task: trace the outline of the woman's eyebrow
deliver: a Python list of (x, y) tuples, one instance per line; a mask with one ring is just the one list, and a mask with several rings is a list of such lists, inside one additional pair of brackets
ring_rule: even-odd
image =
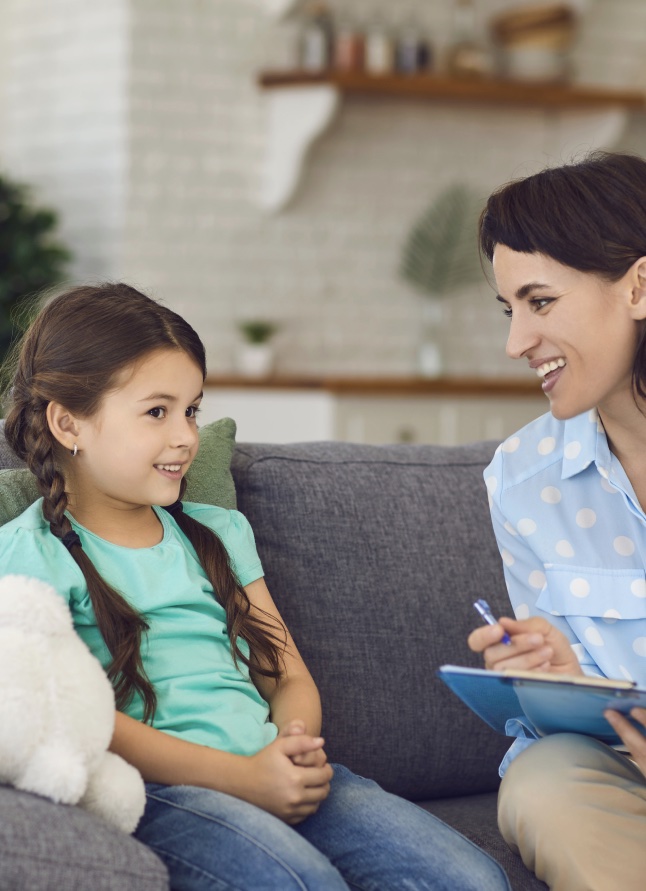
[(550, 286), (546, 284), (538, 282), (531, 282), (522, 286), (517, 290), (515, 294), (516, 298), (521, 299), (525, 297), (530, 293), (536, 290), (545, 289), (549, 289)]
[[(538, 282), (532, 282), (522, 286), (516, 291), (515, 296), (518, 299), (522, 299), (535, 290), (546, 289), (550, 289), (549, 285)], [(495, 299), (501, 302), (508, 303), (508, 300), (499, 294), (497, 294)]]

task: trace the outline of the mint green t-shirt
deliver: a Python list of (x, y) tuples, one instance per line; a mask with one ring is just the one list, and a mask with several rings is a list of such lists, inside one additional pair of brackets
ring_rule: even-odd
[[(161, 508), (154, 508), (163, 526), (163, 541), (153, 547), (132, 549), (108, 543), (72, 520), (84, 549), (101, 575), (145, 618), (151, 628), (142, 640), (142, 662), (157, 695), (157, 707), (153, 723), (156, 728), (192, 742), (238, 754), (253, 755), (276, 737), (277, 729), (269, 720), (269, 709), (242, 663), (236, 669), (231, 654), (224, 609), (218, 602), (192, 547), (171, 516)], [(38, 578), (52, 585), (70, 606), (75, 630), (106, 669), (111, 658), (98, 629), (83, 574), (63, 544), (51, 532), (43, 516), (41, 498), (15, 519), (0, 528), (0, 567), (2, 574), (18, 574)], [(184, 503), (184, 511), (217, 533), (228, 551), (234, 571), (243, 587), (264, 575), (249, 523), (240, 512), (196, 503)], [(143, 703), (138, 695), (124, 711), (140, 721), (143, 716)], [(248, 655), (247, 643), (240, 641), (241, 649)]]

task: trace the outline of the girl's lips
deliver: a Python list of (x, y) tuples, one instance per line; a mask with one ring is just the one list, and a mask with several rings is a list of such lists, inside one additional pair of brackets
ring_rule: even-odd
[(176, 471), (172, 471), (165, 468), (159, 465), (155, 465), (155, 469), (163, 476), (169, 479), (176, 480), (181, 480), (183, 475), (183, 467)]
[(544, 393), (549, 393), (554, 387), (567, 366), (563, 366), (549, 372), (545, 377), (541, 385)]

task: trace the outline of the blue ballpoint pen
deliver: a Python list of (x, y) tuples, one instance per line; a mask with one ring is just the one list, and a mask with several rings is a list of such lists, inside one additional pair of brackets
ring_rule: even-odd
[[(479, 599), (473, 604), (475, 608), (485, 622), (491, 625), (499, 624), (494, 617), (488, 604), (484, 599)], [(506, 631), (501, 639), (503, 643), (508, 645), (512, 642), (510, 637)]]

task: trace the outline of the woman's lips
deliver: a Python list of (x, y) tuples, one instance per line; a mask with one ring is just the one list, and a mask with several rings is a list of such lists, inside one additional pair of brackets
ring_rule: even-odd
[(544, 378), (542, 384), (543, 393), (549, 393), (554, 387), (563, 373), (566, 366), (563, 366), (547, 373)]

